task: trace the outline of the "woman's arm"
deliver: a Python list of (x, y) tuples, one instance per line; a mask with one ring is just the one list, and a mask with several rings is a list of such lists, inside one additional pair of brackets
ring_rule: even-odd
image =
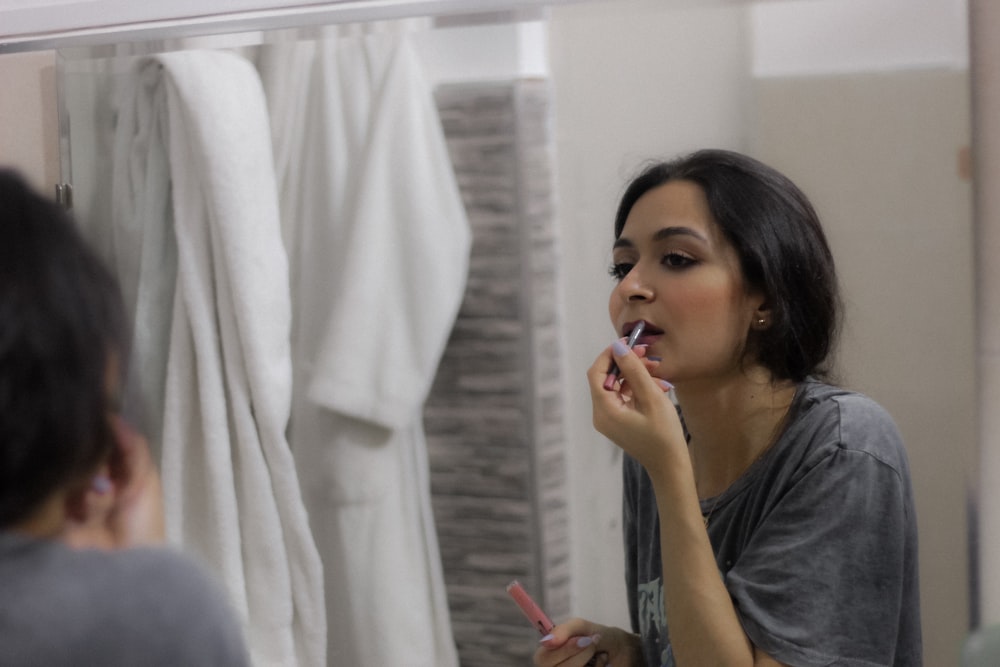
[(615, 358), (630, 389), (624, 394), (603, 389), (609, 358), (606, 352), (588, 371), (594, 407), (594, 427), (620, 446), (644, 466), (652, 482), (659, 514), (661, 559), (664, 564), (683, 564), (679, 567), (664, 567), (662, 573), (664, 607), (673, 653), (679, 666), (722, 665), (726, 666), (777, 665), (770, 657), (755, 650), (744, 631), (718, 569), (702, 516), (683, 430), (675, 408), (664, 394), (664, 387), (651, 377), (637, 354), (627, 352)]

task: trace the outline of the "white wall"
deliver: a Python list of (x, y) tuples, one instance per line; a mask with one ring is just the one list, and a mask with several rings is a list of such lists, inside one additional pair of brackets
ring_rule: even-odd
[(414, 32), (413, 40), (429, 81), (434, 85), (445, 83), (476, 82), (524, 78), (549, 77), (547, 30), (543, 21), (532, 21), (513, 24), (493, 24), (473, 25)]
[[(617, 0), (611, 3), (562, 7), (551, 11), (550, 62), (555, 90), (555, 130), (557, 138), (557, 217), (562, 246), (562, 289), (567, 327), (564, 348), (570, 493), (574, 614), (627, 628), (621, 525), (620, 451), (593, 430), (585, 372), (601, 349), (615, 338), (605, 304), (613, 282), (608, 274), (614, 208), (626, 179), (649, 157), (669, 156), (704, 146), (740, 149), (743, 145), (749, 53), (745, 39), (744, 8), (717, 5), (679, 10), (661, 0)], [(703, 36), (713, 35), (712, 49), (704, 49)]]
[(935, 68), (967, 68), (969, 61), (968, 35), (969, 29), (967, 0), (808, 0), (773, 0), (754, 4), (751, 14), (751, 27), (754, 37), (753, 70), (755, 76), (807, 76), (892, 69)]

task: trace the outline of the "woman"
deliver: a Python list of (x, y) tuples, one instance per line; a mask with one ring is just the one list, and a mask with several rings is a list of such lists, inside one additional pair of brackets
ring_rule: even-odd
[(144, 440), (121, 418), (119, 395), (126, 343), (123, 309), (116, 283), (57, 205), (32, 192), (18, 175), (0, 169), (0, 592), (0, 665), (182, 665), (243, 666), (249, 664), (240, 627), (218, 584), (192, 562), (172, 550), (141, 545), (162, 539), (162, 511), (158, 480)]
[[(693, 667), (700, 665), (921, 665), (916, 527), (907, 460), (899, 434), (888, 414), (869, 398), (821, 382), (838, 327), (839, 299), (833, 261), (814, 209), (794, 184), (771, 168), (738, 153), (709, 150), (649, 167), (628, 186), (616, 215), (612, 273), (617, 282), (609, 302), (611, 321), (623, 337), (641, 321), (646, 326), (632, 351), (619, 339), (588, 370), (596, 428), (624, 450), (624, 515), (628, 596), (634, 634), (575, 618), (557, 627), (536, 652), (535, 665), (573, 667), (597, 657), (596, 664)], [(618, 381), (605, 384), (611, 362), (621, 368)], [(672, 389), (677, 408), (664, 393)]]

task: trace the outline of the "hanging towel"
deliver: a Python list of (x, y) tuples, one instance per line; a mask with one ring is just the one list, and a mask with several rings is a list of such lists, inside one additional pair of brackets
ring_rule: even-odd
[[(311, 534), (286, 433), (291, 402), (290, 311), (287, 258), (282, 243), (266, 104), (256, 71), (247, 60), (226, 52), (189, 51), (158, 55), (138, 62), (128, 113), (120, 121), (116, 173), (123, 177), (115, 195), (132, 199), (116, 205), (124, 217), (142, 221), (142, 232), (126, 226), (119, 241), (122, 247), (141, 245), (139, 237), (162, 238), (168, 229), (176, 243), (176, 282), (150, 287), (161, 270), (170, 268), (173, 259), (156, 261), (155, 253), (143, 246), (140, 266), (125, 267), (140, 276), (133, 298), (139, 318), (146, 299), (160, 313), (164, 295), (172, 291), (168, 353), (166, 357), (161, 460), (168, 539), (196, 555), (219, 575), (243, 619), (254, 665), (320, 665), (325, 663), (325, 616), (321, 561)], [(169, 167), (169, 203), (163, 199), (163, 155)]]
[[(93, 233), (101, 233), (110, 239), (110, 259), (116, 269), (127, 313), (134, 324), (130, 371), (125, 394), (127, 402), (139, 397), (155, 409), (142, 409), (142, 428), (148, 435), (158, 457), (161, 451), (162, 412), (177, 265), (177, 251), (172, 220), (166, 91), (158, 66), (138, 66), (122, 78), (123, 91), (119, 96), (112, 139), (111, 220), (110, 230), (94, 224)], [(127, 406), (130, 413), (136, 415), (136, 406)]]
[(322, 40), (264, 46), (258, 61), (270, 109), (285, 238), (290, 248), (294, 299), (293, 350), (295, 381), (290, 439), (299, 468), (314, 533), (324, 562), (328, 611), (329, 665), (444, 667), (457, 665), (430, 496), (421, 411), (461, 302), (467, 276), (470, 232), (431, 91), (405, 34), (379, 34), (330, 36)]

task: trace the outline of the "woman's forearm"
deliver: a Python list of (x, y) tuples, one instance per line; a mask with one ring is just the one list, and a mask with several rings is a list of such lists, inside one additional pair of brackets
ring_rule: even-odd
[(728, 592), (720, 575), (705, 527), (692, 475), (682, 461), (662, 472), (651, 473), (659, 515), (664, 609), (672, 648), (678, 667), (726, 666), (752, 665), (754, 661), (753, 648), (743, 630)]

